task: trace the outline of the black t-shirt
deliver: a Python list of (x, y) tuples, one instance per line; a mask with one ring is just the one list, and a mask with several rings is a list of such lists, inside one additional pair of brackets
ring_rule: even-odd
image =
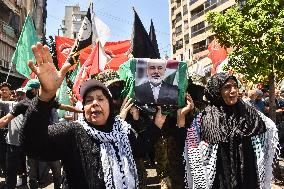
[[(25, 114), (32, 101), (32, 100), (27, 98), (19, 102), (15, 105), (10, 113), (14, 116), (16, 117), (17, 116), (21, 114)], [(55, 108), (58, 109), (61, 104), (56, 100), (54, 100), (52, 105), (54, 109)]]
[(23, 116), (26, 112), (30, 104), (31, 104), (31, 100), (29, 99), (25, 99), (21, 101), (16, 104), (13, 108), (10, 113), (11, 114), (16, 117), (21, 114), (23, 114)]

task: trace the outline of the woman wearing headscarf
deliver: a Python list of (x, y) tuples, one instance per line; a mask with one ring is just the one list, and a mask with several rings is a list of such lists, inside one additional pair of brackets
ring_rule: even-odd
[(131, 139), (135, 138), (130, 125), (114, 114), (113, 105), (111, 94), (107, 88), (100, 81), (94, 80), (89, 80), (83, 83), (80, 89), (80, 95), (83, 100), (84, 120), (76, 122), (61, 123), (54, 125), (48, 125), (53, 100), (57, 90), (61, 84), (64, 77), (71, 64), (65, 63), (61, 70), (57, 72), (52, 62), (48, 47), (39, 43), (32, 47), (37, 63), (36, 67), (31, 60), (28, 65), (38, 77), (40, 81), (41, 85), (38, 97), (34, 98), (32, 103), (26, 115), (25, 125), (22, 131), (21, 139), (26, 154), (36, 159), (51, 160), (62, 160), (69, 188), (74, 189), (82, 188), (85, 189), (101, 189), (105, 188), (112, 189), (133, 189), (138, 187), (138, 181), (136, 167), (132, 153), (132, 143)]
[[(274, 123), (268, 118), (238, 98), (238, 82), (236, 78), (226, 73), (218, 73), (210, 78), (205, 89), (205, 95), (209, 102), (209, 104), (202, 113), (198, 114), (193, 121), (187, 131), (187, 135), (184, 154), (186, 165), (186, 182), (187, 188), (218, 189), (271, 188), (272, 170), (272, 163), (278, 141), (277, 130)], [(179, 122), (184, 126), (185, 122), (180, 120), (184, 120), (185, 116), (192, 108), (188, 100), (188, 108), (183, 108), (186, 110), (179, 114)]]

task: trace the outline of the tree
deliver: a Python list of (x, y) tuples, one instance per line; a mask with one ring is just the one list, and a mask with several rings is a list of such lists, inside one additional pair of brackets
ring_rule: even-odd
[(237, 5), (227, 10), (224, 14), (210, 11), (207, 16), (207, 20), (212, 26), (212, 31), (216, 33), (216, 37), (219, 41), (220, 44), (226, 47), (233, 47), (233, 50), (229, 57), (230, 63), (228, 66), (237, 72), (243, 74), (246, 79), (256, 82), (269, 81), (270, 101), (269, 116), (274, 121), (276, 120), (275, 105), (275, 79), (284, 77), (284, 6), (284, 0), (247, 0), (245, 1), (238, 1)]

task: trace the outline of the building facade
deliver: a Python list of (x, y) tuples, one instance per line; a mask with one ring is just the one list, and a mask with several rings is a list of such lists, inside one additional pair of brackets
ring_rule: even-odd
[(14, 52), (27, 14), (30, 13), (34, 21), (38, 35), (41, 38), (45, 36), (46, 4), (46, 0), (0, 0), (0, 82), (7, 81), (11, 84), (14, 89), (19, 88), (25, 79), (25, 77), (16, 72), (15, 65), (11, 63), (11, 59)]
[(210, 25), (206, 21), (206, 13), (211, 10), (213, 11), (224, 12), (229, 8), (235, 4), (235, 0), (169, 0), (170, 23), (171, 37), (171, 43), (172, 51), (171, 58), (184, 61), (199, 59), (205, 58), (208, 54), (208, 45), (214, 38), (214, 34), (210, 30)]
[(62, 30), (63, 36), (66, 37), (76, 39), (83, 20), (87, 13), (87, 11), (82, 11), (81, 12), (79, 4), (74, 6), (65, 6), (65, 15), (62, 21), (62, 24), (60, 29), (58, 29), (58, 36), (59, 34), (59, 30)]

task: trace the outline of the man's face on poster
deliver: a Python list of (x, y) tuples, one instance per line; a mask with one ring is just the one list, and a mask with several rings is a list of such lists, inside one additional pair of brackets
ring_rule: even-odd
[(148, 80), (154, 85), (159, 85), (162, 81), (164, 78), (165, 73), (166, 69), (166, 64), (163, 62), (149, 62), (147, 68), (147, 72)]

